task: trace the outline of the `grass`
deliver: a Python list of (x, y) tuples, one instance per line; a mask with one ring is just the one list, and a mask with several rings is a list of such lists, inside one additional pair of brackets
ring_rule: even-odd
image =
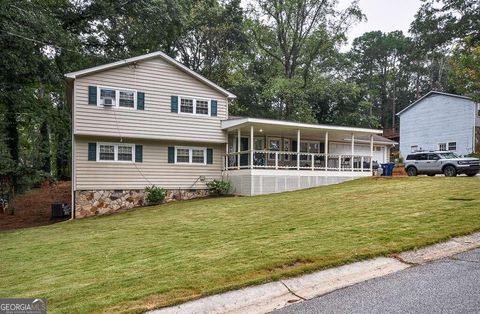
[(480, 230), (480, 180), (476, 178), (436, 178), (418, 177), (384, 179), (368, 178), (335, 185), (288, 193), (253, 197), (217, 198), (177, 202), (160, 206), (143, 208), (116, 215), (65, 222), (48, 226), (0, 233), (0, 297), (40, 297), (48, 299), (50, 313), (108, 312), (139, 312), (184, 301), (227, 290), (277, 279), (380, 255), (385, 255), (426, 245), (454, 236)]

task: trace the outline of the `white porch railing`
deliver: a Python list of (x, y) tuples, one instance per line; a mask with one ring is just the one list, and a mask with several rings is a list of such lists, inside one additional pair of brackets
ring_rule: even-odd
[(249, 151), (234, 152), (226, 154), (224, 161), (224, 170), (257, 169), (286, 169), (301, 170), (324, 171), (349, 171), (370, 172), (372, 169), (371, 156), (357, 155), (319, 154), (321, 153), (303, 153), (278, 151), (258, 150)]

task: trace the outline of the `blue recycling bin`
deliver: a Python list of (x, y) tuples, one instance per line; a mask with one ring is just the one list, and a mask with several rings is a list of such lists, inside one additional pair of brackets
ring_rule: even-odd
[(385, 164), (381, 164), (381, 166), (383, 170), (383, 176), (392, 176), (393, 173), (394, 163), (383, 163)]

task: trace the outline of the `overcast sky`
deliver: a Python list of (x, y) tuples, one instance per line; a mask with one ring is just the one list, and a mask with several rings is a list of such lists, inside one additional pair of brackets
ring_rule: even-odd
[[(348, 35), (350, 42), (355, 38), (360, 36), (364, 33), (370, 31), (380, 30), (384, 32), (388, 32), (396, 30), (401, 30), (406, 34), (407, 34), (410, 24), (413, 20), (416, 13), (421, 5), (421, 0), (360, 0), (359, 4), (362, 11), (367, 17), (368, 21), (356, 25), (350, 30)], [(340, 7), (347, 7), (352, 1), (350, 0), (339, 0)]]

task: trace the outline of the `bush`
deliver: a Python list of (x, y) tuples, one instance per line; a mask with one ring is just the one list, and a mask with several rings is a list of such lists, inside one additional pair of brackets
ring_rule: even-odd
[(148, 205), (155, 205), (159, 204), (163, 202), (166, 196), (167, 192), (165, 189), (152, 185), (151, 187), (147, 187), (145, 188), (146, 198)]
[(210, 193), (216, 195), (223, 195), (228, 194), (231, 188), (231, 183), (228, 181), (218, 180), (214, 180), (212, 181), (206, 183), (206, 184)]

